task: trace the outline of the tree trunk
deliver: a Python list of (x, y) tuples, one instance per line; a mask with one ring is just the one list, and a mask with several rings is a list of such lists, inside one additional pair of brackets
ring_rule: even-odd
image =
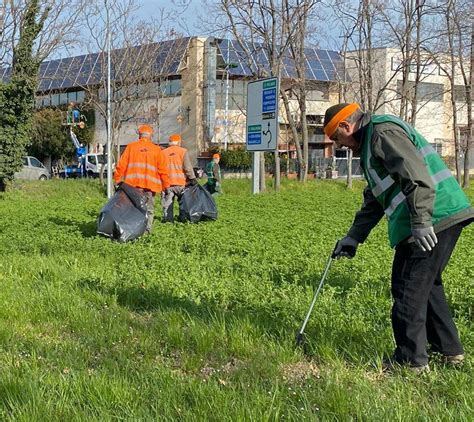
[(287, 117), (288, 122), (289, 122), (295, 144), (297, 155), (297, 159), (299, 166), (298, 172), (300, 175), (303, 162), (303, 157), (299, 140), (298, 133), (296, 128), (296, 124), (291, 114), (291, 108), (290, 110), (289, 100), (285, 90), (281, 89), (280, 92), (281, 93)]
[(457, 121), (457, 111), (455, 95), (455, 82), (456, 62), (454, 46), (454, 36), (452, 28), (451, 11), (451, 2), (449, 2), (446, 17), (448, 40), (450, 55), (450, 62), (451, 72), (448, 76), (450, 84), (451, 93), (450, 94), (453, 119), (453, 132), (455, 151), (455, 160), (456, 178), (459, 184), (461, 184), (461, 170), (459, 164), (460, 148), (459, 135)]
[(470, 152), (472, 144), (473, 133), (472, 104), (472, 88), (474, 76), (474, 19), (471, 22), (471, 42), (470, 69), (469, 82), (466, 86), (467, 117), (467, 134), (465, 151), (464, 160), (464, 172), (463, 187), (467, 188), (470, 184)]
[(300, 89), (300, 94), (299, 98), (300, 102), (301, 120), (302, 135), (303, 141), (303, 167), (301, 172), (300, 181), (306, 182), (308, 174), (309, 158), (309, 146), (307, 121), (306, 112), (306, 95), (305, 88), (303, 85)]

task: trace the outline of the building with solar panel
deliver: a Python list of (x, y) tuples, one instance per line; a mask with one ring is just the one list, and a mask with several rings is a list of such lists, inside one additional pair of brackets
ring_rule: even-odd
[[(112, 52), (113, 108), (117, 111), (120, 105), (123, 110), (112, 118), (120, 121), (117, 139), (121, 149), (137, 138), (137, 127), (144, 123), (151, 124), (155, 129), (155, 142), (165, 143), (171, 133), (181, 133), (184, 145), (188, 149), (195, 164), (207, 158), (210, 148), (218, 146), (229, 148), (245, 144), (246, 83), (254, 77), (256, 69), (260, 71), (269, 70), (269, 61), (263, 48), (254, 45), (250, 58), (236, 41), (206, 37), (189, 37), (176, 39), (130, 49), (116, 50)], [(72, 102), (81, 107), (92, 107), (95, 113), (94, 142), (90, 149), (100, 153), (106, 141), (105, 112), (106, 57), (103, 52), (43, 62), (40, 68), (36, 107), (65, 107)], [(341, 57), (336, 52), (311, 48), (306, 48), (307, 121), (309, 129), (310, 157), (328, 157), (332, 155), (332, 144), (323, 134), (322, 125), (324, 112), (329, 106), (338, 102), (338, 86), (344, 79)], [(294, 147), (286, 115), (281, 105), (279, 150), (292, 153)], [(289, 58), (284, 58), (281, 73), (281, 83), (289, 83), (296, 78), (295, 63)], [(290, 104), (297, 119), (296, 98), (290, 96)], [(2, 79), (8, 78), (9, 69), (4, 69)], [(144, 72), (145, 62), (149, 69)]]

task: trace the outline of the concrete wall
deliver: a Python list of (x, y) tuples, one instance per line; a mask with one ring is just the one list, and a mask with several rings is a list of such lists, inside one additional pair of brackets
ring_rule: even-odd
[[(154, 129), (153, 141), (158, 143), (168, 138), (171, 133), (180, 133), (180, 124), (177, 119), (181, 102), (181, 96), (175, 97), (169, 97), (158, 99), (148, 99), (135, 103), (136, 113), (129, 121), (122, 123), (120, 130), (118, 134), (120, 145), (125, 145), (138, 139), (137, 130), (141, 124), (150, 124)], [(95, 135), (94, 133), (95, 144), (105, 145), (107, 138), (105, 119), (96, 109)]]
[(195, 164), (200, 153), (204, 148), (204, 128), (202, 123), (203, 111), (204, 50), (206, 38), (193, 38), (190, 43), (185, 61), (181, 70), (182, 80), (182, 90), (181, 105), (183, 113), (187, 119), (182, 123), (181, 132), (183, 139), (183, 146), (187, 148), (192, 162)]

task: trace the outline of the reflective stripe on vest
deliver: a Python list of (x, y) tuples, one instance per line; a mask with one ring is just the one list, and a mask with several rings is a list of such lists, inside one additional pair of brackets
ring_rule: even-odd
[[(374, 182), (374, 186), (371, 188), (374, 196), (378, 197), (379, 196), (390, 188), (395, 182), (391, 176), (389, 175), (382, 179), (373, 168), (371, 164), (372, 152), (371, 148), (367, 148), (367, 152), (366, 156), (367, 162), (367, 170)], [(446, 168), (430, 176), (435, 186), (436, 185), (452, 176), (451, 171), (447, 168)], [(422, 148), (418, 150), (419, 155), (424, 158), (432, 154), (438, 154), (431, 145), (427, 145)]]
[(186, 178), (184, 174), (185, 173), (169, 173), (169, 177), (172, 179), (181, 179), (185, 181), (186, 179)]
[(132, 174), (127, 173), (125, 176), (125, 181), (129, 181), (129, 182), (133, 179), (145, 179), (157, 184), (161, 186), (161, 179), (148, 175), (136, 173), (130, 173)]
[(388, 218), (389, 217), (390, 217), (400, 204), (404, 202), (406, 200), (406, 196), (402, 193), (404, 192), (399, 192), (392, 200), (389, 205), (384, 211)]
[(146, 169), (151, 171), (156, 172), (157, 170), (156, 166), (149, 164), (145, 163), (141, 163), (134, 162), (130, 163), (129, 163), (127, 167), (128, 169), (137, 168), (141, 168)]

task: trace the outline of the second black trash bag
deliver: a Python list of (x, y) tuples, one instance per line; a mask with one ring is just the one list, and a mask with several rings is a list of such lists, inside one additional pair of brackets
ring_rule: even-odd
[(181, 197), (179, 205), (179, 221), (188, 221), (192, 223), (208, 220), (217, 220), (217, 207), (213, 198), (207, 190), (201, 185), (198, 184), (193, 186), (189, 186), (185, 188)]
[(140, 190), (124, 183), (123, 182), (115, 194), (102, 209), (99, 215), (97, 233), (121, 242), (125, 242), (133, 240), (141, 236), (145, 232), (147, 221), (147, 215), (146, 198)]

